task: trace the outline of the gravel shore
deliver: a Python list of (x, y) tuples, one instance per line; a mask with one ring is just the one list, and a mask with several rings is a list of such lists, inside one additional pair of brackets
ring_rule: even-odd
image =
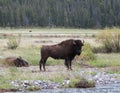
[[(96, 68), (86, 68), (86, 69), (78, 71), (76, 71), (73, 73), (79, 74), (88, 80), (92, 80), (95, 81), (96, 85), (97, 86), (101, 86), (109, 84), (120, 84), (120, 74), (111, 74), (107, 73), (102, 70), (100, 70)], [(11, 81), (11, 83), (15, 88), (19, 88), (20, 91), (22, 91), (34, 89), (40, 90), (41, 89), (53, 89), (60, 88), (64, 86), (69, 84), (70, 82), (70, 80), (65, 80), (61, 83), (54, 82), (49, 80), (13, 80), (15, 81)]]

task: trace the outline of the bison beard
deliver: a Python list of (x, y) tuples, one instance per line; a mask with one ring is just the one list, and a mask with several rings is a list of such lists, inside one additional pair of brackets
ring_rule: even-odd
[(51, 57), (55, 59), (64, 59), (65, 61), (65, 66), (67, 67), (68, 71), (69, 69), (72, 70), (72, 66), (71, 68), (72, 63), (71, 63), (74, 58), (76, 55), (80, 55), (81, 53), (81, 49), (84, 44), (85, 43), (80, 40), (76, 40), (70, 39), (69, 40), (63, 41), (61, 43), (54, 45), (50, 45), (42, 46), (41, 51), (41, 59), (39, 63), (40, 69), (41, 71), (42, 69), (42, 65), (45, 72), (46, 69), (45, 68), (46, 60), (47, 62), (48, 57)]

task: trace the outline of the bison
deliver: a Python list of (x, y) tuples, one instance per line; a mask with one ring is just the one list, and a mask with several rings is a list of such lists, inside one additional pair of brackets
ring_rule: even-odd
[(28, 62), (24, 60), (20, 57), (7, 57), (6, 60), (7, 64), (9, 64), (10, 66), (10, 64), (15, 66), (18, 67), (28, 67), (29, 66)]
[(72, 70), (71, 64), (72, 65), (71, 63), (74, 58), (76, 55), (80, 55), (81, 53), (82, 46), (84, 45), (84, 40), (83, 42), (80, 40), (69, 39), (67, 40), (61, 42), (61, 43), (54, 45), (45, 45), (41, 47), (41, 60), (39, 62), (39, 67), (41, 72), (42, 68), (43, 65), (44, 72), (46, 70), (45, 67), (46, 62), (49, 56), (50, 57), (51, 57), (55, 59), (64, 59), (65, 61), (65, 63), (64, 63), (68, 70), (70, 70), (68, 69)]

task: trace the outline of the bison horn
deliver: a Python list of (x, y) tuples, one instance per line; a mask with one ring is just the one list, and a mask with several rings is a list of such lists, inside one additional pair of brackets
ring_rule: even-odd
[(84, 44), (84, 39), (82, 43)]
[(73, 41), (73, 45), (76, 45), (76, 43), (77, 42)]

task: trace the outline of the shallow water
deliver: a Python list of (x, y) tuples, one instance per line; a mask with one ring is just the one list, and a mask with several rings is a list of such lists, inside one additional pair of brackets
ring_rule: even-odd
[[(17, 93), (120, 93), (120, 84), (110, 84), (106, 85), (99, 85), (93, 88), (85, 88), (87, 89), (79, 88), (73, 88), (59, 89), (47, 89), (34, 92), (14, 92)], [(11, 92), (10, 92), (8, 93), (13, 93)]]

